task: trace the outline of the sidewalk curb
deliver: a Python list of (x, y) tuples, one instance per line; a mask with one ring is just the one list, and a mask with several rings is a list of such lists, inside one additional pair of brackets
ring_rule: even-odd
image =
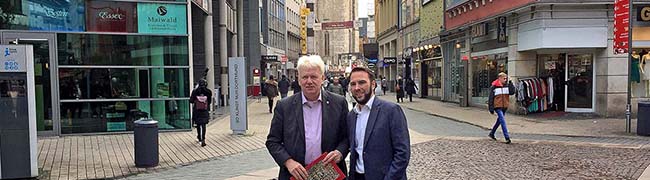
[(638, 180), (649, 179), (650, 179), (650, 164), (643, 172), (639, 177)]
[[(647, 140), (647, 138), (641, 137), (634, 135), (603, 135), (599, 136), (593, 135), (576, 135), (564, 134), (542, 133), (535, 133), (525, 132), (521, 133), (521, 132), (517, 134), (522, 134), (545, 135), (550, 135), (568, 137), (594, 138), (623, 138), (641, 140)], [(427, 114), (433, 116), (447, 119), (460, 123), (462, 123), (470, 125), (486, 130), (491, 130), (491, 127), (486, 127), (476, 124), (448, 116), (437, 114), (430, 112), (410, 107), (405, 105), (399, 104), (397, 104), (401, 107), (406, 108), (410, 110), (419, 112)], [(537, 123), (539, 122), (527, 119), (523, 119), (523, 121), (531, 122), (533, 123)], [(421, 98), (419, 99), (426, 100), (430, 100), (428, 99)], [(472, 108), (474, 107), (469, 107)]]
[[(644, 145), (629, 145), (609, 143), (604, 143), (582, 142), (561, 141), (555, 140), (542, 140), (520, 139), (514, 138), (513, 144), (541, 144), (546, 143), (567, 145), (578, 146), (587, 146), (609, 148), (615, 148), (638, 149), (650, 149), (650, 146)], [(427, 142), (438, 140), (450, 140), (471, 141), (494, 141), (486, 137), (473, 137), (451, 136), (433, 136), (431, 140)], [(646, 170), (647, 172), (650, 179), (650, 167)], [(495, 141), (495, 143), (503, 143), (503, 141)], [(412, 145), (420, 144), (425, 142), (424, 142), (414, 144)]]

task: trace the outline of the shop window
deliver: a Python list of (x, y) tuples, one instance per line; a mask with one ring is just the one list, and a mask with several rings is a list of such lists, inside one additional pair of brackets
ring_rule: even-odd
[(491, 84), (497, 77), (500, 72), (504, 72), (507, 73), (507, 53), (502, 53), (500, 54), (495, 54), (491, 55), (479, 56), (472, 57), (472, 61), (471, 65), (472, 69), (472, 87), (471, 91), (472, 97), (472, 102), (480, 104), (487, 103), (490, 91)]
[(157, 101), (120, 101), (98, 102), (65, 102), (61, 103), (61, 134), (80, 133), (115, 132), (124, 131), (132, 131), (134, 126), (133, 122), (143, 116), (148, 116), (158, 121), (158, 125), (160, 129), (190, 129), (190, 125), (189, 100), (161, 100)]
[(153, 36), (131, 35), (110, 35), (88, 34), (58, 34), (57, 39), (59, 61), (59, 65), (64, 66), (94, 65), (113, 66), (188, 66), (189, 59), (187, 37), (181, 36)]
[(123, 99), (146, 98), (189, 98), (189, 69), (164, 69), (160, 68), (142, 69), (130, 69), (114, 68), (102, 69), (96, 68), (92, 69), (68, 68), (61, 68), (59, 72), (61, 100), (86, 99)]

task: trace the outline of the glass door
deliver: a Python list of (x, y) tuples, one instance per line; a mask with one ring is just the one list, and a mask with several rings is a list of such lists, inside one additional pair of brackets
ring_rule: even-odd
[(2, 44), (28, 44), (33, 46), (34, 55), (35, 87), (35, 92), (37, 119), (37, 125), (38, 135), (58, 135), (59, 131), (59, 115), (58, 96), (56, 82), (56, 76), (55, 67), (56, 63), (55, 58), (55, 35), (51, 33), (14, 33), (4, 32), (2, 35)]
[(594, 82), (595, 77), (594, 70), (594, 61), (593, 54), (570, 54), (567, 56), (566, 71), (566, 80), (567, 80), (565, 93), (566, 97), (566, 111), (571, 112), (594, 112), (594, 93), (595, 95)]

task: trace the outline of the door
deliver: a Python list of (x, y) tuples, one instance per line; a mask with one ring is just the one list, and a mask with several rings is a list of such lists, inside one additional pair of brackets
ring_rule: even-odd
[(566, 79), (567, 81), (565, 91), (565, 101), (566, 111), (571, 112), (594, 112), (595, 83), (594, 81), (595, 77), (594, 60), (593, 54), (567, 54), (566, 73)]
[(57, 79), (56, 63), (55, 52), (56, 49), (55, 34), (51, 33), (24, 33), (4, 32), (2, 35), (2, 44), (28, 44), (33, 45), (34, 54), (35, 88), (36, 95), (35, 96), (36, 101), (37, 125), (38, 135), (58, 135), (60, 131), (59, 126), (60, 121), (59, 118), (58, 92)]

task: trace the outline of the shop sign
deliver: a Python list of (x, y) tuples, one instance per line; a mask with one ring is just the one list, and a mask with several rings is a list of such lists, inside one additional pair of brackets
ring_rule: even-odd
[(614, 50), (614, 54), (622, 54), (628, 52), (629, 42), (629, 23), (630, 18), (629, 9), (629, 0), (615, 0), (614, 7), (614, 41), (613, 45)]
[(637, 6), (637, 21), (639, 21), (650, 22), (650, 6)]
[(397, 60), (397, 58), (395, 57), (386, 57), (383, 59), (383, 63), (386, 64), (396, 64)]
[(137, 3), (138, 29), (138, 33), (164, 34), (187, 34), (187, 16), (186, 5), (176, 4), (147, 3), (146, 3)]
[(507, 42), (507, 20), (505, 16), (501, 16), (503, 17), (498, 17), (497, 20), (498, 27), (497, 28), (497, 40), (499, 43), (503, 43)]
[(262, 55), (261, 57), (263, 61), (270, 61), (274, 62), (278, 61), (278, 56), (276, 55)]
[(481, 23), (474, 25), (471, 27), (471, 31), (472, 37), (476, 37), (483, 36), (487, 35), (488, 25), (487, 23)]
[(137, 21), (135, 13), (136, 7), (136, 3), (118, 2), (94, 1), (87, 1), (86, 7), (87, 11), (87, 15), (86, 22), (87, 31), (108, 32), (137, 32)]
[(84, 11), (83, 0), (75, 0), (59, 2), (60, 1), (42, 0), (29, 0), (28, 3), (29, 12), (28, 16), (29, 22), (29, 29), (32, 30), (61, 31), (84, 31)]
[(27, 71), (26, 66), (27, 49), (23, 46), (14, 46), (2, 45), (4, 46), (0, 46), (2, 51), (2, 56), (0, 56), (0, 72), (25, 72)]
[(354, 21), (343, 21), (341, 22), (326, 22), (321, 24), (321, 29), (324, 30), (344, 29), (349, 29), (354, 27)]

